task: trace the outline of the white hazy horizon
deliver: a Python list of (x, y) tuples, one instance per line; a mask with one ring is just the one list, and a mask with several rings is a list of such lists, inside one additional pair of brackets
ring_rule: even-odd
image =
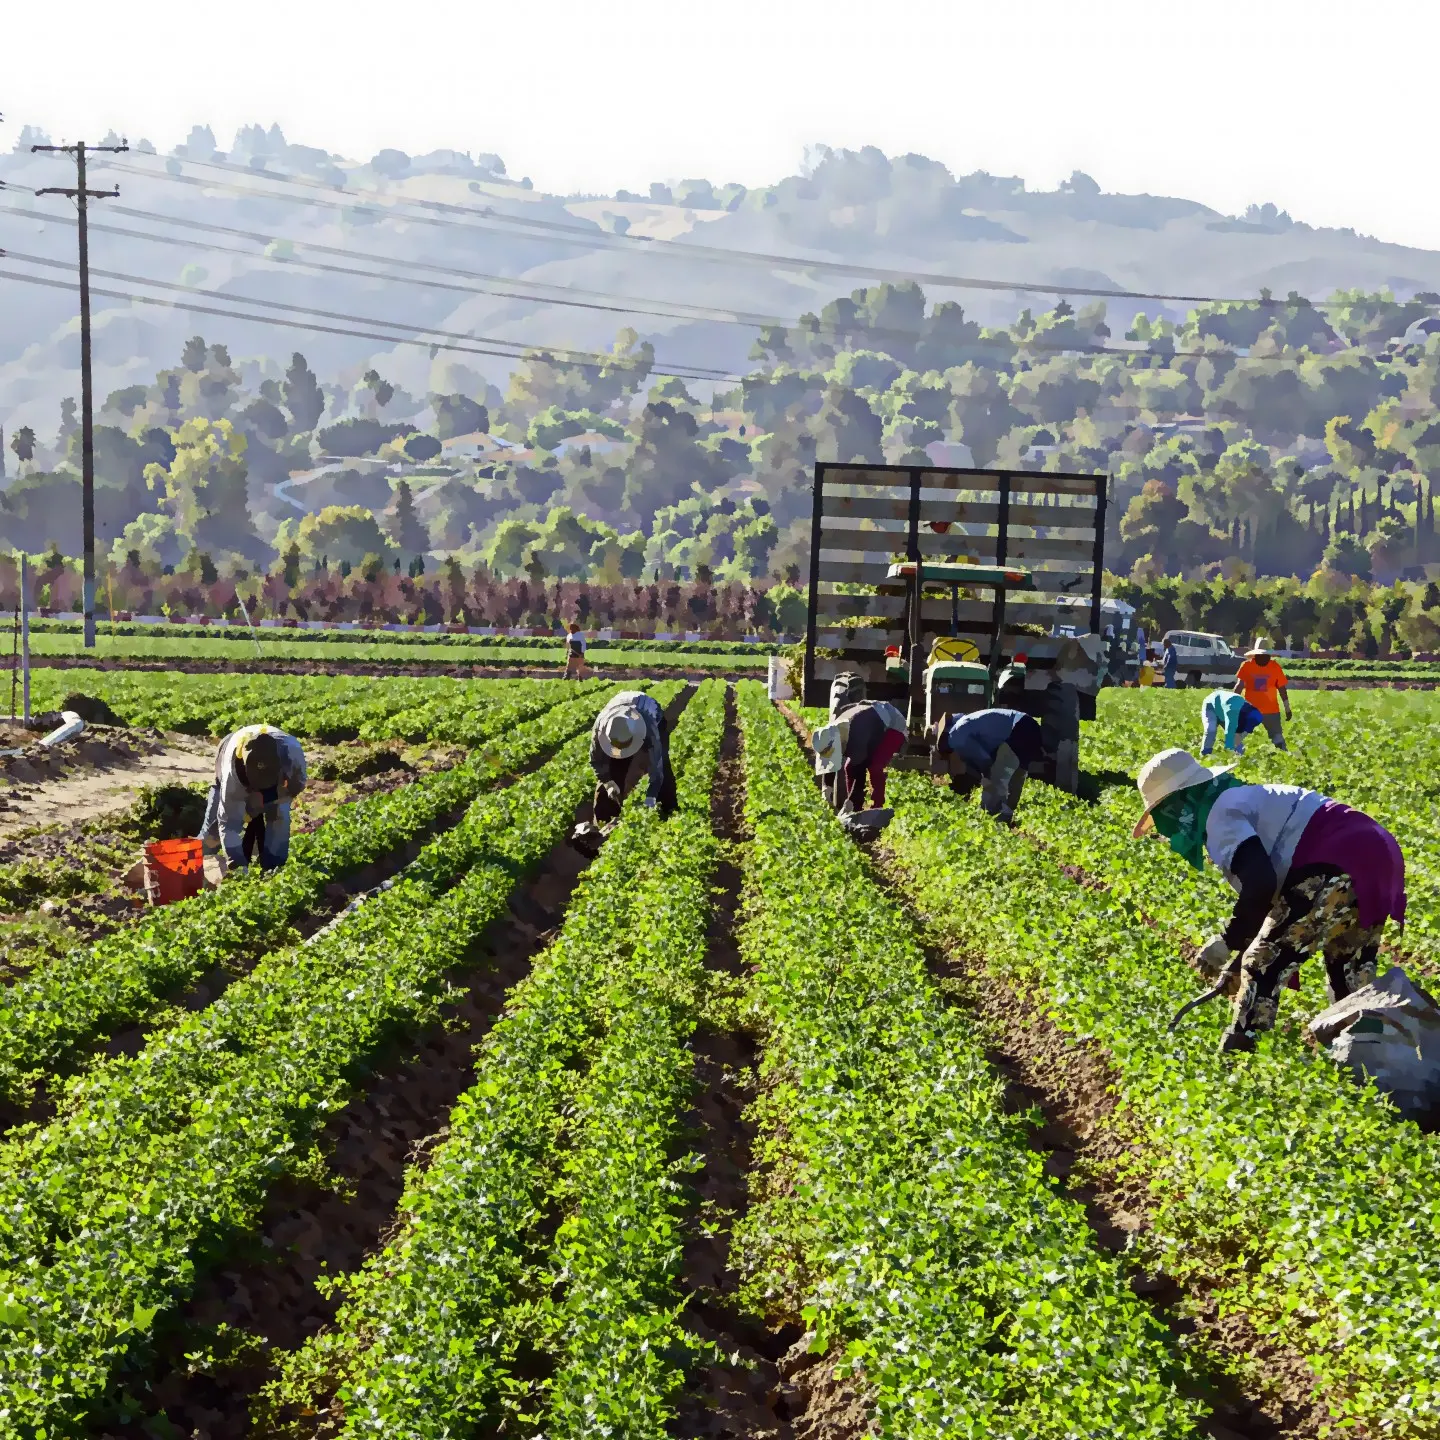
[(1078, 168), (1107, 190), (1187, 197), (1229, 214), (1269, 201), (1312, 225), (1348, 227), (1386, 241), (1440, 250), (1440, 197), (1420, 166), (1426, 67), (1440, 37), (1440, 7), (1413, 0), (1382, 0), (1363, 9), (1334, 0), (1222, 0), (1185, 4), (1170, 0), (898, 0), (886, 6), (842, 0), (733, 0), (722, 9), (645, 0), (503, 6), (447, 1), (249, 0), (230, 9), (73, 0), (59, 12), (13, 3), (1, 19), (0, 147), (9, 148), (27, 123), (60, 140), (98, 140), (109, 129), (168, 151), (197, 124), (209, 124), (223, 150), (242, 124), (279, 122), (288, 139), (363, 160), (383, 148), (493, 152), (544, 191), (608, 193), (691, 176), (758, 186), (794, 173), (811, 144), (925, 154), (960, 174), (982, 169), (1049, 190)]

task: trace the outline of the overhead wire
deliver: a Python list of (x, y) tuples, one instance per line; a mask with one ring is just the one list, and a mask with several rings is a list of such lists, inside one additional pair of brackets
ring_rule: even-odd
[[(513, 360), (527, 357), (509, 351), (475, 345), (465, 345), (449, 340), (434, 340), (288, 319), (278, 316), (249, 314), (235, 310), (174, 300), (92, 285), (90, 294), (124, 301), (249, 322), (263, 326), (289, 328), (307, 332), (374, 340), (390, 345), (404, 345), (442, 352), (482, 355)], [(75, 282), (0, 269), (0, 279), (49, 288), (71, 290)], [(678, 374), (677, 378), (710, 379), (738, 382), (743, 376), (717, 372), (710, 376)], [(651, 364), (649, 373), (669, 376), (678, 372), (659, 364)], [(593, 362), (577, 362), (587, 367), (614, 362), (618, 358), (597, 356)]]
[[(302, 196), (262, 191), (230, 182), (218, 182), (108, 158), (99, 164), (138, 176), (229, 190), (242, 195), (298, 203), (321, 204), (330, 209), (355, 210), (355, 204), (329, 198), (335, 194), (393, 216), (395, 205), (406, 205), (435, 213), (427, 217), (407, 217), (435, 223), (440, 216), (451, 215), (481, 223), (570, 235), (579, 243), (611, 249), (639, 248), (680, 258), (704, 258), (732, 263), (758, 263), (771, 268), (823, 271), (898, 283), (908, 281), (947, 288), (1026, 293), (1085, 298), (1127, 299), (1190, 304), (1254, 304), (1258, 299), (1133, 290), (1119, 287), (1093, 287), (956, 275), (717, 246), (655, 236), (605, 231), (591, 224), (558, 221), (500, 211), (491, 206), (470, 206), (406, 195), (389, 196), (350, 189), (312, 178), (187, 157), (181, 164), (326, 193)], [(1306, 302), (1316, 309), (1346, 304), (1342, 301)], [(1285, 300), (1270, 300), (1277, 309), (1285, 306)]]

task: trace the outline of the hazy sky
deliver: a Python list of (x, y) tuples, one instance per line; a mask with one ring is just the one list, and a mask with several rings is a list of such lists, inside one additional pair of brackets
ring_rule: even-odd
[(795, 171), (808, 143), (918, 151), (963, 171), (1017, 174), (1041, 189), (1082, 168), (1108, 189), (1187, 196), (1231, 213), (1268, 199), (1313, 224), (1347, 225), (1385, 239), (1440, 249), (1440, 193), (1430, 177), (1429, 91), (1440, 32), (1440, 5), (1426, 0), (1064, 0), (741, 0), (702, 4), (689, 0), (538, 0), (501, 6), (474, 0), (248, 0), (226, 5), (69, 0), (62, 5), (0, 3), (0, 147), (12, 145), (21, 123), (41, 124), (56, 137), (97, 139), (108, 127), (169, 149), (197, 122), (210, 123), (223, 149), (240, 123), (279, 121), (288, 138), (365, 159), (380, 147), (493, 151), (543, 189), (605, 191), (690, 175), (757, 185)]

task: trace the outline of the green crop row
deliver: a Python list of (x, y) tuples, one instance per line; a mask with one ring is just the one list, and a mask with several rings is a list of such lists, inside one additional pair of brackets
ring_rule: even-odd
[[(127, 725), (218, 736), (260, 718), (301, 737), (329, 742), (351, 739), (470, 742), (486, 722), (480, 713), (493, 704), (508, 704), (517, 718), (527, 718), (555, 702), (553, 683), (545, 681), (405, 677), (378, 684), (374, 677), (249, 675), (185, 675), (174, 672), (90, 672), (36, 671), (35, 709), (58, 708), (75, 689), (105, 702)], [(600, 682), (590, 681), (578, 687), (583, 691)]]
[(325, 1123), (387, 1040), (432, 1019), (447, 990), (446, 975), (504, 909), (516, 884), (563, 836), (589, 783), (584, 735), (573, 738), (547, 766), (507, 789), (478, 798), (460, 823), (427, 846), (396, 883), (311, 943), (271, 954), (212, 1005), (156, 1038), (136, 1058), (107, 1061), (72, 1086), (63, 1114), (0, 1152), (0, 1436), (79, 1435), (94, 1412), (126, 1412), (125, 1373), (147, 1357), (152, 1334), (234, 1239), (253, 1227), (274, 1181), (307, 1161)]
[[(907, 874), (906, 888), (936, 933), (1035, 1004), (1061, 1031), (1105, 1058), (1122, 1105), (1111, 1122), (1124, 1156), (1109, 1163), (1118, 1177), (1149, 1187), (1150, 1211), (1137, 1256), (1244, 1319), (1263, 1339), (1304, 1355), (1336, 1420), (1418, 1440), (1440, 1433), (1440, 1214), (1433, 1185), (1440, 1154), (1435, 1139), (1396, 1121), (1392, 1107), (1302, 1044), (1293, 1007), (1282, 1006), (1282, 1022), (1253, 1055), (1220, 1058), (1215, 1045), (1223, 1017), (1218, 1006), (1170, 1033), (1169, 1017), (1196, 992), (1196, 976), (1175, 956), (1175, 931), (1142, 924), (1133, 896), (1078, 887), (1059, 867), (1068, 861), (1103, 870), (1089, 849), (1094, 832), (1057, 821), (1050, 837), (1059, 853), (1043, 851), (917, 776), (896, 780), (897, 815), (885, 844)], [(1148, 864), (1146, 849), (1136, 842), (1136, 862)]]
[(459, 766), (345, 807), (315, 833), (294, 838), (289, 863), (275, 873), (234, 876), (218, 889), (154, 912), (143, 922), (55, 960), (0, 993), (0, 1093), (12, 1101), (24, 1097), (41, 1076), (55, 1072), (79, 1046), (150, 1014), (166, 993), (240, 957), (277, 943), (294, 917), (319, 903), (328, 884), (395, 853), (507, 772), (531, 762), (589, 726), (604, 701), (604, 691), (595, 691), (557, 706), (530, 723), (500, 731), (486, 749)]
[[(293, 1357), (277, 1395), (318, 1405), (332, 1392), (345, 1434), (427, 1438), (461, 1434), (508, 1408), (519, 1433), (531, 1433), (522, 1412), (538, 1409), (544, 1436), (662, 1435), (687, 1348), (676, 1289), (687, 1162), (675, 1159), (678, 1119), (692, 1082), (686, 1042), (703, 999), (708, 887), (718, 855), (708, 813), (724, 712), (724, 685), (709, 681), (687, 707), (673, 738), (681, 809), (665, 823), (632, 799), (618, 828), (579, 883), (559, 934), (515, 991), (479, 1053), (476, 1082), (452, 1111), (446, 1140), (410, 1179), (400, 1210), (406, 1221), (391, 1243), (343, 1286), (348, 1297), (334, 1329)], [(514, 1370), (522, 1343), (545, 1354), (550, 1375), (536, 1396)], [(552, 1242), (543, 1239), (547, 1214), (560, 1221)]]
[(1027, 1140), (1026, 1119), (1005, 1114), (1002, 1082), (986, 1062), (984, 1037), (964, 1010), (947, 1004), (931, 979), (913, 928), (821, 801), (807, 758), (759, 685), (741, 685), (739, 705), (745, 740), (747, 817), (755, 835), (747, 861), (747, 916), (740, 949), (755, 970), (753, 1005), (766, 1038), (758, 1152), (766, 1166), (763, 1189), (737, 1234), (750, 1297), (768, 1312), (804, 1319), (815, 1349), (837, 1352), (860, 1372), (882, 1434), (897, 1437), (1023, 1437), (1028, 1440), (1097, 1435), (1177, 1437), (1196, 1433), (1197, 1404), (1179, 1393), (1185, 1369), (1159, 1323), (1129, 1288), (1117, 1263), (1098, 1248), (1079, 1205), (1059, 1194)]

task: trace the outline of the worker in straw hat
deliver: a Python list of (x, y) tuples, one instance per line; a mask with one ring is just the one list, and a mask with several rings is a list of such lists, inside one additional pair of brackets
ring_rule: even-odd
[(1284, 670), (1271, 653), (1267, 639), (1257, 637), (1251, 648), (1246, 652), (1236, 678), (1234, 693), (1243, 694), (1245, 702), (1254, 707), (1275, 747), (1282, 750), (1287, 749), (1279, 716), (1282, 706), (1287, 723), (1292, 718), (1287, 689), (1288, 682)]
[(1146, 810), (1133, 832), (1137, 838), (1153, 830), (1198, 870), (1208, 855), (1239, 895), (1229, 924), (1200, 953), (1200, 968), (1217, 985), (1201, 1001), (1219, 994), (1239, 974), (1231, 1021), (1222, 1038), (1221, 1052), (1254, 1050), (1257, 1034), (1274, 1026), (1281, 986), (1293, 981), (1304, 958), (1323, 951), (1331, 1003), (1374, 981), (1378, 943), (1387, 917), (1403, 926), (1406, 903), (1403, 855), (1394, 836), (1371, 817), (1311, 790), (1289, 785), (1244, 783), (1227, 767), (1207, 768), (1182, 748), (1161, 751), (1142, 767), (1137, 783)]
[(241, 728), (225, 738), (217, 750), (215, 776), (210, 788), (200, 838), (207, 850), (220, 852), (222, 869), (243, 868), (257, 858), (262, 870), (276, 870), (288, 860), (291, 802), (308, 783), (303, 749), (295, 738), (274, 727), (257, 724)]
[(676, 783), (669, 757), (668, 729), (662, 709), (654, 698), (638, 690), (616, 694), (598, 715), (593, 728), (590, 761), (598, 779), (594, 802), (594, 823), (603, 828), (619, 818), (623, 800), (644, 773), (649, 775), (646, 806), (659, 809), (662, 818), (667, 818), (677, 807)]

